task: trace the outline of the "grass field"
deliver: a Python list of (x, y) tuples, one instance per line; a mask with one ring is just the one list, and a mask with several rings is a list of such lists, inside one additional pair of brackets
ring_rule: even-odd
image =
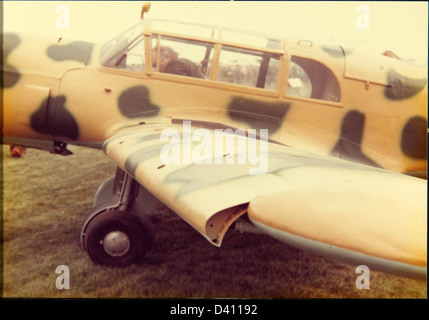
[[(374, 271), (370, 272), (370, 290), (360, 290), (356, 288), (355, 267), (317, 257), (279, 242), (265, 235), (245, 234), (232, 230), (228, 231), (221, 248), (214, 247), (197, 232), (160, 202), (157, 207), (157, 214), (153, 219), (157, 235), (156, 245), (141, 263), (122, 268), (111, 268), (93, 264), (85, 252), (80, 249), (78, 239), (80, 223), (92, 206), (93, 196), (99, 184), (115, 173), (115, 166), (101, 151), (72, 147), (75, 155), (63, 157), (36, 150), (28, 150), (24, 158), (11, 158), (7, 145), (3, 147), (3, 297), (43, 298), (48, 297), (73, 298), (281, 298), (426, 298), (426, 282), (408, 279)], [(67, 265), (70, 271), (70, 290), (58, 290), (55, 285), (58, 275), (55, 271), (58, 265)]]

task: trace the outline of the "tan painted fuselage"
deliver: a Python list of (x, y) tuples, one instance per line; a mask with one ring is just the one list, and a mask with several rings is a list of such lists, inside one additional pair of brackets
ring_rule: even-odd
[[(54, 150), (53, 145), (67, 143), (100, 148), (104, 141), (122, 129), (147, 123), (178, 122), (189, 119), (193, 125), (217, 128), (268, 129), (270, 141), (323, 155), (330, 155), (402, 173), (425, 175), (427, 168), (426, 152), (427, 124), (427, 89), (426, 68), (381, 55), (372, 57), (339, 47), (319, 46), (310, 41), (276, 40), (276, 45), (261, 47), (253, 43), (236, 43), (223, 39), (221, 30), (218, 37), (206, 38), (159, 28), (147, 21), (141, 24), (142, 68), (138, 71), (118, 65), (109, 65), (102, 57), (102, 47), (91, 43), (13, 34), (5, 34), (3, 109), (3, 143)], [(202, 78), (162, 73), (153, 69), (151, 52), (166, 38), (210, 47), (210, 68)], [(231, 51), (243, 51), (276, 61), (274, 83), (269, 86), (234, 83), (220, 76), (223, 53), (226, 48)], [(313, 95), (309, 96), (292, 94), (291, 87), (302, 86), (302, 81), (292, 75), (292, 62), (316, 68), (312, 82)], [(259, 72), (259, 79), (263, 73), (261, 65)]]

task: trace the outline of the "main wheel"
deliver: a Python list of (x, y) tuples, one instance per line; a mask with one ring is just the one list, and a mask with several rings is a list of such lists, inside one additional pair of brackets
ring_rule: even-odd
[(123, 211), (116, 210), (104, 212), (98, 215), (92, 220), (88, 224), (85, 231), (85, 247), (90, 257), (95, 263), (99, 264), (115, 266), (125, 266), (138, 261), (142, 258), (153, 243), (154, 234), (150, 226), (144, 225), (140, 219), (133, 214)]

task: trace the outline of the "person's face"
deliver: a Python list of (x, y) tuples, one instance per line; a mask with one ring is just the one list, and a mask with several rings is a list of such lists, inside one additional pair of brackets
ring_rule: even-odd
[[(165, 71), (167, 65), (171, 59), (168, 53), (166, 52), (162, 53), (160, 53), (159, 70), (160, 72), (164, 72), (164, 69)], [(157, 64), (157, 51), (153, 49), (152, 54), (153, 68), (156, 68)]]

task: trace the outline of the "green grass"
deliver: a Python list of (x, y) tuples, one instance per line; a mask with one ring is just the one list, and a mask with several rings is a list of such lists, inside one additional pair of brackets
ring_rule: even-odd
[[(355, 285), (356, 278), (355, 267), (317, 257), (279, 242), (265, 235), (245, 234), (229, 229), (221, 248), (214, 247), (197, 232), (166, 207), (159, 203), (154, 221), (157, 240), (155, 246), (141, 263), (122, 268), (110, 268), (94, 264), (79, 247), (78, 238), (80, 224), (92, 206), (93, 196), (99, 185), (115, 172), (115, 165), (101, 151), (72, 147), (75, 155), (64, 157), (29, 149), (23, 158), (11, 158), (7, 145), (3, 147), (3, 259), (3, 297), (43, 298), (47, 297), (76, 298), (287, 298), (426, 298), (426, 282), (413, 280), (383, 273), (371, 271), (370, 290), (358, 290)], [(68, 265), (70, 272), (70, 290), (58, 290), (55, 285), (58, 276), (55, 272), (57, 265)]]

